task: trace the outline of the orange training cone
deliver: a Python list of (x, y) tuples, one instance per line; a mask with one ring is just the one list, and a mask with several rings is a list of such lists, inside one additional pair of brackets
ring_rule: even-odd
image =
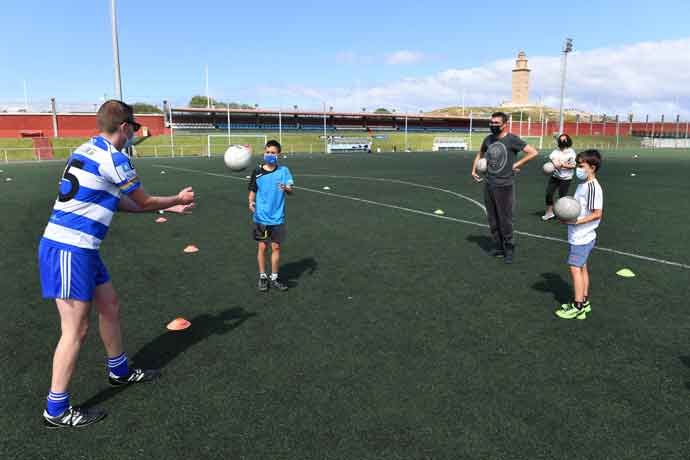
[(197, 246), (193, 245), (188, 245), (188, 246), (184, 248), (184, 252), (187, 253), (195, 253), (199, 251), (199, 249)]
[(187, 320), (181, 317), (178, 317), (173, 320), (169, 323), (166, 326), (168, 330), (175, 331), (179, 331), (184, 330), (191, 326), (191, 323)]

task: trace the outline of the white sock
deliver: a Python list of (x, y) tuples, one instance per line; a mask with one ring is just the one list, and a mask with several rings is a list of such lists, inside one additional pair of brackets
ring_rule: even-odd
[(259, 275), (261, 279), (265, 279), (267, 278), (267, 274), (264, 272), (265, 273), (260, 273), (260, 275)]
[(278, 274), (276, 273), (272, 273), (270, 278), (271, 278), (272, 281), (274, 281), (278, 279)]

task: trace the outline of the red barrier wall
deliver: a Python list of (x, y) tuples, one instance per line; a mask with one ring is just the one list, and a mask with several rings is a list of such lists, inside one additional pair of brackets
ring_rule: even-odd
[[(4, 114), (0, 115), (0, 137), (6, 137), (19, 138), (22, 130), (41, 131), (44, 137), (54, 137), (52, 114)], [(89, 137), (98, 133), (95, 114), (57, 114), (58, 137)], [(142, 114), (136, 116), (136, 120), (144, 127), (148, 128), (150, 135), (158, 135), (169, 134), (169, 130), (165, 128), (163, 114)]]
[[(682, 121), (677, 125), (674, 121), (658, 122), (635, 122), (631, 123), (627, 122), (621, 122), (617, 128), (615, 120), (604, 122), (596, 122), (592, 123), (581, 121), (580, 123), (572, 122), (564, 122), (564, 131), (572, 136), (617, 136), (629, 136), (630, 134), (651, 136), (653, 133), (655, 137), (664, 136), (674, 137), (677, 133), (683, 138), (686, 131), (686, 122)], [(539, 121), (529, 123), (526, 121), (521, 122), (513, 120), (511, 130), (512, 134), (527, 136), (540, 136), (542, 132), (542, 127)], [(555, 120), (551, 120), (545, 125), (544, 136), (555, 135), (558, 131), (559, 123)]]

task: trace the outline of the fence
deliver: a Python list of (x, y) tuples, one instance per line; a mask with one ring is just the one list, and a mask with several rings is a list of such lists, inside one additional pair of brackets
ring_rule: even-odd
[[(176, 137), (171, 145), (169, 136), (161, 136), (151, 143), (152, 138), (134, 147), (134, 157), (164, 157), (168, 158), (204, 156), (208, 155), (208, 143), (206, 135), (193, 136), (185, 135)], [(590, 148), (595, 148), (606, 151), (635, 148), (690, 148), (690, 139), (655, 139), (656, 144), (647, 139), (644, 143), (642, 138), (608, 136), (604, 137), (583, 136), (574, 138), (575, 147), (578, 151)], [(407, 137), (402, 133), (389, 133), (372, 137), (371, 152), (401, 152), (408, 149), (414, 152), (432, 152), (433, 141), (440, 133), (409, 133)], [(326, 143), (321, 135), (291, 135), (283, 133), (282, 139), (283, 153), (287, 154), (300, 153), (324, 153)], [(14, 161), (42, 161), (36, 157), (36, 149), (32, 147), (3, 147), (0, 143), (0, 162), (8, 163)], [(550, 136), (525, 136), (525, 141), (545, 152), (555, 148), (554, 138)], [(53, 151), (55, 160), (64, 160), (76, 149), (77, 145), (67, 145), (54, 142)], [(469, 151), (476, 151), (486, 133), (467, 134), (464, 138)], [(280, 137), (269, 134), (268, 139)], [(215, 150), (212, 154), (220, 153)]]

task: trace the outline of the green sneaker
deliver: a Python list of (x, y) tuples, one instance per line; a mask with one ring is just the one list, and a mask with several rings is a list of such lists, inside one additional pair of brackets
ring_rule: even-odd
[(563, 319), (577, 319), (582, 320), (586, 319), (586, 312), (582, 309), (578, 309), (571, 303), (569, 304), (565, 304), (561, 306), (561, 309), (557, 310), (555, 313), (557, 316)]
[(592, 311), (591, 304), (591, 303), (588, 298), (583, 304), (583, 310), (586, 312), (584, 313), (589, 313)]

